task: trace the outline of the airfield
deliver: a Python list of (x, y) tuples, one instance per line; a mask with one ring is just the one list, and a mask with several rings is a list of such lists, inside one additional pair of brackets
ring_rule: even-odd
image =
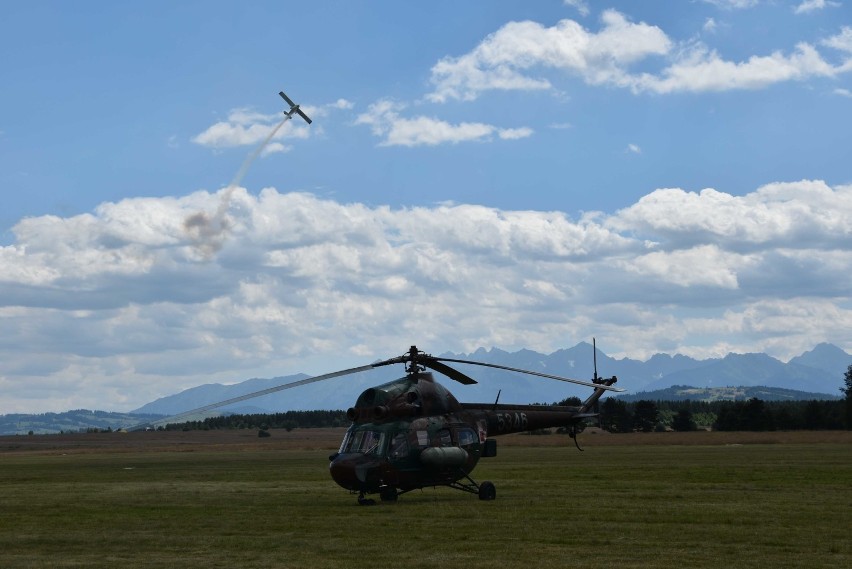
[(397, 503), (362, 506), (328, 477), (327, 456), (336, 450), (344, 429), (295, 429), (259, 439), (255, 430), (100, 433), (0, 437), (0, 567), (276, 567), (575, 567), (852, 567), (852, 432), (642, 433), (615, 435), (588, 428), (580, 437), (581, 453), (567, 435), (513, 435), (498, 437), (498, 457), (482, 460), (472, 476), (478, 481), (494, 481), (498, 498), (491, 503), (443, 487), (404, 494)]

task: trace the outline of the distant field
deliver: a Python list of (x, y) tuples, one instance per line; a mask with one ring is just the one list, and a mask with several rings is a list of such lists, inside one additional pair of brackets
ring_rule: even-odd
[(472, 567), (843, 567), (852, 567), (852, 433), (667, 433), (640, 435), (583, 434), (580, 440), (587, 452), (579, 453), (566, 436), (521, 436), (501, 437), (496, 458), (483, 460), (473, 476), (495, 482), (499, 497), (492, 503), (443, 488), (405, 494), (396, 504), (361, 507), (328, 477), (326, 456), (338, 445), (340, 429), (298, 429), (259, 440), (255, 431), (101, 434), (0, 437), (0, 568), (77, 567)]

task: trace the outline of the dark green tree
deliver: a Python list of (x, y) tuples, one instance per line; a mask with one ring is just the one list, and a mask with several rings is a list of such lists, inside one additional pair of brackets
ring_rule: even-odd
[(558, 402), (556, 405), (561, 406), (579, 406), (582, 404), (582, 400), (578, 397), (572, 396)]
[(606, 397), (600, 405), (600, 419), (602, 428), (610, 432), (630, 432), (632, 429), (632, 416), (629, 411), (625, 402), (613, 397)]
[(688, 409), (680, 409), (672, 420), (672, 429), (675, 431), (695, 431), (697, 428), (696, 424), (693, 418), (692, 412)]
[(651, 432), (654, 430), (659, 418), (659, 412), (656, 403), (646, 400), (641, 400), (635, 403), (634, 414), (634, 429), (643, 432)]
[(773, 425), (771, 417), (767, 411), (766, 406), (764, 401), (758, 398), (752, 398), (746, 401), (742, 409), (742, 414), (740, 418), (742, 430), (755, 431), (760, 431), (773, 430)]

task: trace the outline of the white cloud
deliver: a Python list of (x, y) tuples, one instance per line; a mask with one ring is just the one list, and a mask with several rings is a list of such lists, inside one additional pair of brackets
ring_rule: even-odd
[(637, 154), (641, 154), (642, 150), (641, 149), (638, 145), (631, 143), (627, 145), (627, 147), (626, 151), (630, 153)]
[(272, 142), (274, 143), (269, 143), (263, 147), (263, 149), (261, 152), (261, 156), (266, 156), (270, 154), (277, 153), (283, 153), (287, 152), (293, 148), (282, 144), (277, 142)]
[(849, 90), (844, 88), (837, 88), (833, 90), (834, 94), (849, 98), (852, 98), (852, 91)]
[[(629, 89), (635, 92), (667, 93), (721, 91), (764, 88), (777, 83), (835, 76), (852, 70), (852, 59), (848, 55), (837, 64), (830, 63), (811, 43), (799, 42), (790, 53), (778, 50), (768, 55), (753, 55), (742, 61), (731, 61), (704, 44), (690, 40), (677, 44), (660, 28), (643, 22), (633, 23), (616, 10), (607, 10), (601, 16), (601, 29), (597, 32), (589, 31), (573, 20), (564, 19), (550, 28), (533, 21), (510, 22), (488, 36), (470, 52), (456, 57), (445, 57), (433, 66), (430, 77), (435, 90), (427, 96), (436, 103), (454, 99), (471, 101), (490, 90), (554, 90), (553, 82), (573, 74), (589, 85), (603, 85)], [(841, 33), (819, 42), (848, 54), (852, 53), (852, 28), (844, 27)], [(711, 18), (705, 22), (704, 31), (715, 31), (717, 23)], [(640, 65), (647, 68), (658, 67), (657, 71), (632, 72), (632, 67)], [(754, 3), (724, 3), (733, 8), (745, 8)]]
[[(275, 130), (284, 118), (282, 113), (266, 114), (260, 113), (248, 108), (238, 108), (229, 112), (227, 120), (216, 122), (191, 139), (193, 143), (216, 149), (244, 146), (254, 146), (261, 142)], [(300, 120), (296, 121), (288, 120), (275, 133), (272, 140), (279, 141), (285, 139), (307, 139), (316, 126), (310, 128)], [(302, 105), (301, 109), (314, 120), (329, 116), (330, 112), (337, 110), (349, 110), (355, 107), (352, 102), (342, 98), (330, 104), (319, 106)], [(289, 147), (278, 142), (269, 144), (264, 150), (263, 155), (289, 151)]]
[(644, 74), (631, 80), (631, 88), (638, 92), (648, 90), (656, 93), (722, 91), (741, 89), (758, 89), (777, 83), (814, 77), (831, 77), (837, 74), (839, 69), (827, 63), (813, 47), (805, 43), (798, 44), (794, 53), (789, 56), (776, 52), (768, 56), (754, 56), (743, 62), (726, 61), (714, 51), (710, 51), (700, 44), (685, 52), (678, 61), (663, 70), (659, 76)]
[(400, 112), (405, 109), (405, 105), (386, 100), (371, 104), (366, 113), (357, 116), (356, 123), (370, 126), (373, 134), (383, 138), (382, 146), (416, 146), (427, 145), (431, 146), (448, 143), (457, 143), (469, 141), (483, 141), (492, 139), (494, 135), (503, 140), (509, 140), (530, 137), (534, 132), (529, 128), (502, 129), (488, 124), (463, 122), (455, 125), (435, 118), (422, 116), (407, 118), (401, 116)]
[(830, 37), (822, 41), (822, 44), (848, 54), (852, 54), (852, 27), (844, 26), (839, 34)]
[(760, 0), (702, 0), (706, 3), (712, 4), (720, 8), (725, 9), (732, 10), (745, 9), (753, 7), (760, 3)]
[(525, 127), (520, 128), (510, 129), (502, 129), (498, 130), (498, 134), (499, 138), (506, 140), (512, 140), (531, 137), (534, 132), (531, 128)]
[(470, 53), (459, 57), (446, 57), (432, 67), (432, 82), (437, 88), (428, 98), (438, 103), (451, 99), (474, 100), (483, 92), (490, 90), (524, 90), (551, 89), (551, 81), (545, 78), (524, 75), (529, 70), (550, 68), (576, 73), (592, 84), (618, 83), (625, 66), (653, 55), (664, 55), (670, 48), (670, 41), (659, 28), (642, 23), (633, 24), (617, 11), (607, 10), (601, 17), (603, 28), (599, 33), (589, 32), (573, 20), (563, 20), (549, 28), (533, 21), (510, 22), (488, 37)]
[(661, 252), (652, 252), (620, 263), (625, 271), (632, 272), (658, 280), (662, 280), (681, 287), (704, 286), (732, 289), (738, 289), (737, 272), (745, 262), (741, 255), (728, 253), (713, 245), (701, 245), (690, 249)]
[(582, 16), (588, 16), (590, 12), (588, 4), (585, 0), (563, 0), (564, 5), (575, 8)]
[(794, 13), (799, 14), (808, 13), (824, 9), (827, 7), (838, 7), (842, 4), (838, 2), (829, 0), (804, 0), (793, 9)]
[[(177, 198), (138, 198), (100, 205), (93, 213), (66, 218), (46, 216), (23, 219), (14, 228), (14, 243), (0, 248), (0, 352), (5, 412), (58, 410), (76, 407), (131, 409), (157, 397), (202, 383), (306, 371), (303, 363), (311, 359), (340, 368), (400, 352), (413, 342), (436, 352), (491, 346), (552, 350), (594, 335), (613, 352), (642, 358), (663, 346), (692, 355), (718, 355), (719, 350), (768, 350), (781, 358), (801, 353), (820, 341), (831, 341), (852, 350), (852, 303), (847, 277), (852, 269), (852, 187), (806, 181), (769, 184), (739, 197), (716, 190), (659, 189), (615, 214), (591, 213), (575, 220), (560, 212), (512, 211), (463, 204), (399, 209), (336, 202), (301, 193), (281, 194), (270, 187), (253, 196), (241, 188), (195, 193)], [(195, 233), (186, 221), (200, 214), (220, 218), (222, 233)]]
[(767, 247), (797, 248), (803, 246), (817, 246), (829, 249), (840, 247), (849, 238), (850, 230), (846, 225), (845, 213), (852, 205), (852, 188), (845, 186), (834, 189), (819, 181), (803, 181), (795, 183), (769, 184), (746, 196), (735, 196), (712, 189), (705, 189), (698, 193), (675, 189), (659, 189), (640, 199), (636, 204), (620, 211), (607, 222), (616, 230), (630, 230), (638, 234), (647, 233), (655, 239), (664, 238), (682, 246), (705, 242), (720, 243), (737, 252)]
[(336, 102), (329, 105), (330, 108), (345, 110), (349, 110), (355, 107), (354, 103), (345, 99), (341, 98), (336, 101)]
[[(194, 137), (192, 141), (197, 144), (217, 149), (242, 146), (254, 146), (264, 140), (276, 127), (283, 119), (282, 114), (266, 115), (253, 112), (247, 109), (235, 109), (230, 112), (227, 120), (215, 123)], [(289, 121), (274, 135), (276, 140), (287, 138), (306, 138), (309, 134), (308, 127)]]

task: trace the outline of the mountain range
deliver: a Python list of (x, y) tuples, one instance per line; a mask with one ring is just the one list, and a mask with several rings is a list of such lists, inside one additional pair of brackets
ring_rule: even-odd
[[(600, 376), (619, 376), (618, 387), (625, 388), (624, 400), (741, 399), (756, 397), (765, 400), (801, 400), (837, 398), (848, 366), (852, 363), (852, 356), (836, 346), (824, 343), (784, 363), (765, 354), (729, 354), (722, 358), (698, 360), (682, 355), (657, 354), (646, 361), (611, 358), (599, 350), (595, 352)], [(257, 378), (228, 385), (216, 384), (201, 385), (151, 402), (129, 413), (81, 410), (31, 415), (0, 415), (0, 435), (33, 433), (37, 434), (126, 427), (305, 378), (304, 374), (263, 379)], [(405, 373), (400, 366), (387, 366), (365, 373), (354, 374), (275, 393), (221, 408), (230, 413), (265, 413), (292, 410), (347, 409), (364, 389), (398, 378)], [(449, 387), (460, 401), (490, 403), (498, 399), (503, 403), (554, 403), (571, 396), (586, 397), (590, 389), (581, 386), (467, 364), (452, 365), (477, 380), (477, 385), (461, 386), (437, 373), (435, 378)], [(579, 379), (590, 379), (594, 373), (593, 346), (587, 343), (544, 355), (527, 349), (514, 352), (481, 348), (470, 354), (443, 353), (441, 357), (472, 360)]]
[[(762, 353), (730, 354), (722, 358), (698, 360), (682, 355), (657, 354), (646, 361), (611, 358), (598, 349), (595, 353), (599, 375), (609, 377), (615, 374), (619, 379), (618, 385), (633, 394), (683, 386), (699, 388), (728, 387), (768, 387), (834, 396), (839, 395), (846, 369), (852, 362), (852, 356), (835, 345), (823, 343), (786, 363)], [(271, 394), (222, 408), (235, 413), (259, 413), (291, 410), (344, 409), (352, 406), (363, 389), (403, 376), (402, 366), (389, 366)], [(588, 388), (510, 372), (466, 364), (452, 364), (480, 382), (471, 386), (459, 386), (438, 373), (436, 379), (448, 386), (461, 402), (494, 402), (499, 397), (502, 403), (552, 403), (570, 396), (586, 397)], [(593, 345), (583, 342), (573, 347), (546, 354), (524, 349), (514, 352), (481, 348), (470, 354), (443, 353), (440, 357), (471, 360), (580, 379), (590, 379), (594, 373)], [(300, 374), (266, 379), (255, 378), (229, 385), (207, 384), (156, 400), (136, 409), (133, 413), (172, 415), (202, 406), (308, 377)]]

